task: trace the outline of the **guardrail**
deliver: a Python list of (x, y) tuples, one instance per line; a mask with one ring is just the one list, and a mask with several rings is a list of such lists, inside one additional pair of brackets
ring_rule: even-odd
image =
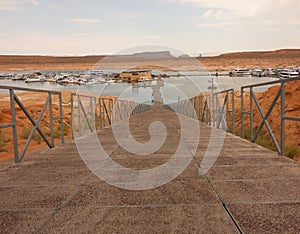
[[(11, 123), (2, 125), (1, 124), (0, 129), (8, 128), (12, 128), (13, 143), (14, 155), (14, 160), (16, 163), (21, 162), (24, 157), (26, 152), (33, 137), (35, 132), (37, 131), (48, 146), (50, 148), (54, 148), (54, 121), (59, 119), (60, 123), (60, 129), (61, 143), (64, 144), (63, 118), (62, 105), (62, 97), (61, 92), (46, 90), (35, 89), (18, 87), (9, 86), (5, 86), (1, 85), (0, 89), (4, 89), (8, 90), (9, 94), (10, 105), (11, 115)], [(36, 121), (31, 115), (22, 102), (18, 97), (15, 91), (29, 91), (33, 92), (46, 93), (48, 94), (47, 98)], [(18, 105), (32, 125), (33, 127), (20, 154), (19, 155), (18, 142), (17, 122), (16, 113), (16, 104)], [(49, 120), (50, 136), (50, 140), (47, 138), (40, 128), (40, 123), (43, 117), (48, 106), (49, 108)], [(53, 95), (58, 95), (59, 101), (59, 117), (53, 117)]]
[(76, 136), (74, 135), (83, 136), (85, 131), (94, 132), (95, 130), (95, 124), (96, 98), (95, 96), (91, 96), (76, 94), (72, 93), (70, 98), (71, 102), (72, 128), (72, 136), (73, 140)]
[(149, 105), (136, 103), (133, 101), (114, 98), (98, 97), (72, 93), (71, 96), (72, 123), (72, 138), (79, 137), (83, 136), (86, 132), (91, 133), (99, 129), (102, 129), (109, 126), (114, 122), (123, 120), (132, 116), (150, 109), (152, 107)]
[[(296, 121), (300, 121), (300, 118), (287, 116), (285, 114), (285, 85), (289, 82), (295, 80), (300, 80), (300, 78), (292, 78), (294, 79), (281, 80), (252, 85), (245, 86), (241, 87), (241, 121), (242, 127), (241, 132), (243, 139), (245, 136), (245, 115), (250, 115), (250, 141), (255, 142), (259, 135), (265, 125), (274, 144), (278, 153), (281, 155), (284, 155), (285, 143), (285, 121), (288, 120)], [(254, 88), (269, 85), (274, 85), (276, 84), (280, 84), (280, 87), (273, 100), (269, 108), (265, 113), (260, 104), (253, 90)], [(280, 142), (279, 144), (274, 134), (268, 121), (268, 119), (274, 108), (276, 104), (279, 100), (280, 97)], [(256, 132), (254, 132), (253, 122), (254, 104), (255, 104), (262, 119)], [(246, 89), (250, 89), (250, 111), (246, 112), (244, 108), (245, 104), (245, 100), (244, 95)]]
[[(221, 124), (222, 124), (227, 132), (231, 131), (234, 135), (235, 133), (235, 116), (234, 89), (229, 89), (213, 94), (213, 119), (216, 120), (212, 123), (216, 124), (214, 127), (220, 128)], [(230, 116), (231, 118), (231, 128), (230, 125)], [(220, 95), (222, 96), (222, 100), (220, 100)], [(230, 106), (230, 98), (231, 100), (231, 109)], [(225, 93), (225, 98), (224, 96)]]
[[(250, 115), (250, 141), (255, 142), (265, 125), (278, 153), (284, 156), (285, 142), (285, 120), (300, 121), (299, 117), (285, 116), (285, 87), (286, 83), (296, 80), (300, 80), (300, 78), (291, 78), (293, 79), (280, 80), (245, 86), (241, 87), (241, 97), (236, 97), (234, 89), (230, 89), (215, 93), (203, 93), (189, 100), (193, 104), (198, 116), (198, 120), (216, 128), (221, 128), (226, 131), (236, 134), (236, 115), (241, 115), (241, 137), (245, 139), (245, 115)], [(279, 89), (266, 113), (263, 110), (254, 92), (254, 88), (265, 86), (276, 85), (276, 84), (280, 85)], [(277, 140), (268, 121), (268, 119), (278, 101), (280, 101), (280, 144)], [(254, 107), (257, 107), (258, 112), (262, 119), (256, 132), (254, 132)], [(245, 94), (247, 89), (249, 89), (250, 98), (249, 102), (250, 108), (249, 112), (245, 110)], [(237, 113), (235, 109), (236, 103), (235, 98), (240, 98), (241, 112)], [(187, 106), (183, 101), (177, 105), (182, 106)]]

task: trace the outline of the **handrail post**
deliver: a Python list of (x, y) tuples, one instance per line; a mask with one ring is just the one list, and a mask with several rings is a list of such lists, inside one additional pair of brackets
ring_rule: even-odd
[(226, 94), (225, 99), (227, 100), (226, 103), (226, 124), (227, 130), (225, 131), (229, 132), (230, 131), (229, 126), (229, 91), (226, 91)]
[(234, 88), (232, 91), (232, 129), (234, 135), (235, 133), (235, 108), (234, 93)]
[(75, 96), (71, 93), (70, 97), (71, 107), (71, 116), (72, 132), (72, 138), (74, 141), (74, 137), (75, 133), (74, 135), (75, 130), (74, 117), (74, 101), (73, 96)]
[(212, 119), (213, 127), (215, 127), (215, 121), (217, 106), (217, 102), (215, 107), (215, 94), (211, 94), (212, 108)]
[(13, 141), (14, 147), (14, 159), (15, 163), (21, 162), (19, 161), (18, 148), (18, 140), (17, 136), (16, 119), (16, 113), (15, 106), (14, 95), (14, 91), (13, 89), (9, 89), (10, 94), (10, 98), (11, 114), (12, 120), (11, 118), (12, 124)]
[(253, 88), (251, 86), (250, 91), (250, 141), (253, 142), (254, 142), (253, 139), (253, 94), (254, 96), (253, 92)]
[(245, 138), (244, 129), (244, 90), (245, 89), (241, 88), (241, 134), (242, 138)]
[(60, 114), (60, 122), (61, 138), (61, 144), (64, 144), (64, 130), (63, 115), (62, 100), (62, 95), (63, 94), (59, 93), (59, 98)]
[(283, 157), (285, 154), (285, 122), (285, 82), (281, 82), (281, 88), (280, 86), (281, 92), (281, 135), (281, 151), (280, 153)]
[(48, 92), (49, 100), (49, 115), (50, 125), (49, 123), (50, 127), (50, 133), (51, 147), (54, 148), (54, 135), (53, 122), (53, 118), (52, 103), (52, 93), (50, 92)]

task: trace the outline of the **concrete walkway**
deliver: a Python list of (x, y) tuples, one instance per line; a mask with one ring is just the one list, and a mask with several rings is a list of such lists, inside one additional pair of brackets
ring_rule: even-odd
[[(175, 233), (300, 233), (300, 164), (285, 158), (280, 158), (277, 154), (227, 133), (222, 150), (213, 167), (204, 176), (199, 174), (199, 168), (210, 139), (211, 129), (200, 124), (201, 134), (200, 142), (191, 162), (181, 175), (169, 183), (151, 190), (133, 191), (118, 188), (107, 184), (91, 173), (81, 158), (74, 143), (70, 142), (51, 150), (46, 150), (26, 156), (22, 163), (8, 166), (2, 163), (0, 173), (0, 233)], [(150, 122), (159, 120), (164, 123), (168, 131), (167, 139), (163, 145), (156, 153), (142, 157), (130, 153), (118, 146), (110, 129), (101, 130), (98, 135), (102, 145), (111, 158), (120, 164), (129, 168), (140, 169), (154, 168), (168, 161), (175, 151), (180, 140), (180, 129), (177, 117), (170, 111), (157, 108), (131, 118), (130, 127), (133, 137), (140, 142), (149, 141), (148, 129)], [(190, 147), (187, 141), (186, 148)]]

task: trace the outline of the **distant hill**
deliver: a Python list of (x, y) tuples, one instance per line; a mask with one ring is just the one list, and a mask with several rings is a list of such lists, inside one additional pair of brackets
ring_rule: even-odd
[(168, 51), (159, 51), (157, 52), (145, 52), (137, 53), (133, 54), (134, 57), (151, 58), (173, 58), (174, 56)]
[(279, 58), (286, 57), (299, 57), (300, 55), (300, 49), (280, 49), (282, 50), (268, 51), (262, 51), (244, 52), (228, 53), (217, 56), (213, 56), (215, 57), (226, 58), (245, 58), (249, 59), (254, 58), (270, 58), (281, 57)]

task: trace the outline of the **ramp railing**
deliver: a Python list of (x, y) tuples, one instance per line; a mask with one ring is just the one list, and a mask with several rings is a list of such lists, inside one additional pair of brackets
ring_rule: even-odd
[[(288, 82), (296, 80), (300, 80), (300, 78), (281, 80), (251, 85), (241, 87), (241, 124), (242, 128), (241, 130), (241, 134), (244, 139), (245, 135), (245, 115), (250, 115), (250, 141), (255, 142), (262, 131), (263, 127), (266, 126), (268, 132), (275, 146), (277, 151), (280, 155), (284, 155), (285, 147), (285, 120), (296, 121), (300, 121), (300, 117), (293, 117), (285, 115), (285, 86)], [(261, 106), (255, 93), (254, 92), (254, 88), (259, 87), (270, 85), (274, 85), (279, 83), (279, 88), (266, 113)], [(277, 102), (280, 106), (280, 141), (278, 142), (268, 120)], [(255, 106), (258, 110), (259, 114), (262, 119), (256, 131), (254, 131), (254, 117), (253, 119), (254, 111)], [(249, 90), (250, 96), (250, 110), (245, 112), (245, 96), (245, 90)]]
[[(224, 130), (236, 134), (237, 115), (241, 117), (240, 123), (241, 127), (241, 137), (245, 139), (245, 115), (249, 116), (250, 120), (249, 122), (250, 128), (250, 141), (255, 143), (265, 125), (279, 155), (284, 155), (285, 147), (285, 121), (300, 121), (300, 117), (289, 116), (285, 114), (285, 100), (286, 96), (285, 91), (285, 87), (287, 83), (295, 80), (300, 80), (300, 77), (289, 79), (279, 80), (257, 84), (249, 85), (241, 87), (241, 95), (237, 97), (234, 89), (230, 89), (215, 93), (202, 93), (188, 101), (192, 102), (196, 111), (199, 121), (203, 122), (210, 126)], [(266, 112), (263, 109), (254, 91), (255, 87), (272, 86), (274, 85), (279, 85), (279, 88)], [(276, 105), (280, 105), (280, 122), (279, 126), (280, 130), (279, 142), (276, 138), (269, 121), (270, 116)], [(263, 119), (258, 124), (257, 131), (254, 127), (254, 109), (257, 108), (259, 116)], [(249, 110), (245, 110), (245, 94), (249, 93)], [(236, 109), (236, 104), (238, 98), (241, 106), (239, 114)], [(186, 106), (186, 102), (182, 101), (177, 104), (180, 108)]]
[(235, 118), (234, 93), (234, 89), (229, 89), (216, 93), (215, 92), (212, 96), (213, 100), (213, 115), (214, 115), (213, 119), (216, 120), (212, 123), (217, 124), (213, 127), (222, 128), (226, 131), (229, 132), (231, 131), (234, 135), (235, 133)]
[[(12, 128), (13, 145), (14, 153), (14, 161), (17, 163), (21, 162), (23, 159), (31, 141), (36, 131), (46, 143), (49, 148), (54, 148), (54, 121), (60, 121), (60, 133), (61, 143), (64, 143), (63, 115), (62, 106), (62, 97), (61, 92), (46, 90), (35, 89), (18, 87), (8, 86), (2, 86), (1, 84), (0, 89), (8, 90), (9, 94), (9, 98), (11, 115), (11, 122), (0, 126), (0, 129), (8, 128)], [(39, 114), (37, 119), (35, 120), (25, 106), (19, 97), (16, 91), (26, 91), (42, 93), (46, 93), (47, 97)], [(29, 120), (33, 127), (30, 132), (26, 140), (26, 142), (19, 154), (18, 143), (17, 116), (16, 104), (21, 110), (25, 115), (28, 120)], [(45, 134), (40, 127), (41, 121), (47, 109), (49, 107), (49, 119), (50, 139), (47, 138)], [(58, 96), (59, 104), (59, 117), (53, 117), (53, 98), (54, 94)]]
[(72, 137), (74, 140), (75, 136), (79, 137), (83, 136), (86, 132), (94, 132), (96, 129), (95, 124), (96, 98), (95, 96), (91, 96), (72, 93), (71, 96), (71, 102), (72, 124)]
[(139, 104), (129, 100), (125, 100), (114, 98), (100, 97), (78, 94), (72, 93), (71, 96), (72, 123), (72, 138), (80, 137), (88, 133), (92, 133), (99, 129), (102, 129), (111, 125), (113, 122), (122, 120), (150, 109), (152, 106), (145, 104)]

